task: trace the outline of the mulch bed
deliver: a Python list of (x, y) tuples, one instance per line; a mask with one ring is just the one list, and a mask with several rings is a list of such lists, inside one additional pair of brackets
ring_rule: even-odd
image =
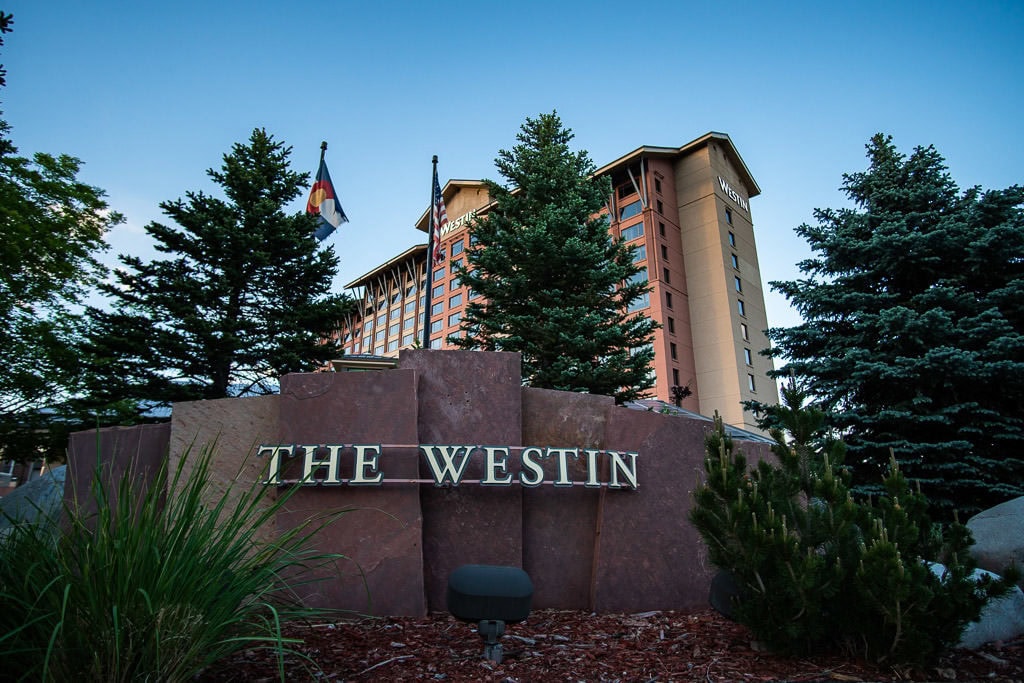
[[(598, 615), (579, 611), (537, 610), (524, 623), (509, 625), (503, 638), (504, 658), (500, 664), (483, 658), (483, 642), (474, 628), (443, 613), (421, 618), (365, 619), (348, 623), (289, 625), (287, 635), (303, 641), (294, 648), (309, 659), (290, 654), (284, 661), (287, 681), (444, 681), (450, 683), (473, 681), (517, 682), (580, 681), (662, 682), (855, 681), (984, 681), (1024, 683), (1024, 639), (991, 644), (979, 651), (955, 650), (924, 670), (899, 670), (837, 655), (808, 658), (788, 658), (761, 651), (747, 629), (710, 610), (692, 613), (655, 612), (627, 615)], [(266, 682), (278, 680), (277, 659), (265, 650), (243, 652), (222, 662), (196, 679), (201, 683)]]

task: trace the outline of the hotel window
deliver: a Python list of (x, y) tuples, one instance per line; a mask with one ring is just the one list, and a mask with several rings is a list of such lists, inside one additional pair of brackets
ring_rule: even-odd
[(462, 304), (462, 297), (461, 293), (456, 295), (451, 297), (448, 303), (449, 308), (453, 308)]
[(453, 291), (462, 287), (461, 278), (457, 277), (453, 277), (450, 283), (450, 290)]
[(665, 225), (663, 222), (659, 222), (659, 233), (662, 237), (666, 236), (666, 232)]
[(458, 325), (461, 318), (461, 312), (457, 312), (452, 314), (448, 317), (448, 326), (454, 326)]
[(414, 318), (408, 318), (403, 321), (403, 329), (412, 329), (414, 325)]
[(621, 239), (624, 241), (630, 241), (638, 238), (643, 235), (643, 222), (622, 229), (621, 234)]
[(731, 209), (727, 208), (725, 210), (725, 214), (727, 223), (731, 225), (733, 222), (732, 217), (732, 213)]
[(433, 281), (437, 282), (444, 278), (445, 272), (443, 267), (434, 271), (433, 276)]
[(413, 342), (414, 334), (405, 334), (402, 339), (402, 346), (410, 346)]
[(636, 193), (636, 189), (632, 182), (626, 182), (618, 187), (617, 190), (618, 198), (622, 199), (632, 194)]
[(461, 239), (451, 245), (451, 254), (453, 257), (463, 252), (464, 248), (464, 243)]
[(736, 244), (736, 240), (735, 235), (732, 231), (728, 231), (728, 242), (730, 246), (735, 248)]
[(737, 300), (737, 308), (738, 312), (741, 316), (746, 317), (745, 310), (745, 304), (743, 300)]
[(756, 392), (756, 387), (755, 378), (753, 374), (747, 374), (748, 381), (748, 387), (751, 392)]
[(388, 330), (388, 336), (396, 335), (399, 331), (399, 325), (400, 324), (396, 323), (392, 325), (391, 325)]
[(445, 289), (445, 285), (441, 284), (433, 288), (432, 293), (432, 298), (436, 299), (437, 298), (443, 296)]
[(388, 344), (387, 348), (388, 352), (392, 352), (398, 349), (398, 342), (397, 340), (393, 340), (388, 343)]
[(746, 365), (751, 366), (753, 365), (752, 360), (752, 351), (748, 348), (744, 348), (744, 358)]
[(431, 321), (430, 330), (431, 333), (439, 332), (443, 327), (445, 321), (442, 320)]
[(369, 335), (363, 337), (362, 341), (362, 345), (364, 349), (370, 350), (369, 349), (371, 342), (372, 337)]
[(379, 329), (374, 336), (375, 341), (383, 341), (385, 337), (385, 330), (383, 329)]
[(462, 265), (463, 261), (460, 259), (456, 260), (453, 260), (450, 265), (450, 272), (454, 274)]
[(737, 270), (739, 270), (739, 266), (738, 257), (735, 253), (731, 254), (731, 259), (732, 267)]
[(679, 370), (673, 367), (672, 371), (673, 385), (678, 386), (680, 385), (679, 374)]
[(400, 300), (401, 296), (401, 292), (397, 292), (392, 295), (390, 302), (392, 304), (396, 303)]
[(638, 245), (636, 249), (635, 249), (633, 261), (634, 263), (646, 260), (646, 245)]
[(734, 285), (736, 292), (742, 293), (743, 289), (742, 288), (742, 284), (741, 280), (738, 276), (734, 276)]
[(375, 347), (374, 352), (375, 355), (382, 355), (384, 351), (384, 345), (380, 345)]
[(389, 319), (392, 320), (398, 319), (401, 315), (401, 309), (397, 308), (390, 311)]
[(623, 207), (619, 210), (619, 220), (622, 221), (641, 214), (642, 208), (641, 202), (638, 200)]
[(407, 297), (411, 295), (416, 290), (416, 286), (415, 283), (410, 283), (405, 290), (405, 294)]
[(655, 184), (655, 190), (658, 194), (662, 192), (662, 186), (661, 179), (656, 177), (655, 178), (654, 182)]
[(651, 344), (647, 344), (637, 347), (632, 347), (630, 350), (630, 357), (634, 356), (640, 353), (652, 351), (653, 347)]
[(667, 268), (663, 268), (663, 278), (665, 283), (669, 283), (671, 282), (670, 277), (670, 272)]
[(656, 200), (656, 209), (659, 214), (664, 214), (663, 205), (663, 204), (661, 200)]
[(386, 314), (382, 314), (376, 318), (376, 325), (379, 326), (385, 325), (384, 324), (386, 320)]
[(442, 345), (442, 341), (440, 337), (430, 340), (430, 349), (440, 349)]
[[(627, 308), (628, 312), (632, 312), (649, 307), (649, 292), (646, 292), (631, 302)], [(625, 281), (628, 284), (642, 283), (648, 281), (647, 270), (645, 267)]]
[(670, 343), (670, 356), (672, 360), (677, 360), (677, 347), (675, 343)]
[(673, 317), (667, 317), (667, 328), (669, 333), (674, 334), (675, 332), (675, 326)]
[(672, 304), (672, 296), (670, 292), (666, 292), (665, 295), (665, 299), (666, 307), (670, 309), (673, 307)]
[(668, 251), (667, 246), (663, 245), (660, 245), (661, 255), (662, 259), (668, 259)]
[(444, 309), (444, 302), (442, 301), (436, 303), (432, 305), (431, 311), (431, 315), (435, 315), (442, 312)]
[(416, 306), (416, 301), (410, 301), (405, 304), (404, 309), (404, 313), (414, 313)]
[(742, 339), (745, 341), (749, 341), (749, 334), (748, 327), (746, 323), (740, 323), (740, 327)]

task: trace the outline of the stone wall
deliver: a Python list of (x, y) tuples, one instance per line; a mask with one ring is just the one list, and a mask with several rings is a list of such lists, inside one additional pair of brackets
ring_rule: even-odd
[[(71, 440), (69, 495), (80, 495), (97, 461), (114, 481), (129, 472), (144, 478), (167, 452), (173, 465), (192, 450), (213, 444), (216, 453), (213, 492), (216, 496), (233, 484), (256, 481), (266, 460), (252, 457), (261, 444), (384, 444), (378, 463), (386, 481), (376, 486), (310, 486), (299, 489), (277, 517), (277, 533), (325, 510), (348, 509), (344, 517), (314, 537), (318, 550), (346, 555), (320, 582), (301, 586), (300, 593), (310, 604), (379, 615), (420, 615), (445, 608), (447, 576), (463, 563), (521, 566), (535, 583), (534, 608), (586, 609), (605, 612), (704, 608), (713, 571), (699, 536), (687, 519), (694, 488), (701, 476), (707, 421), (616, 407), (611, 398), (522, 387), (518, 354), (412, 350), (401, 352), (398, 369), (384, 371), (295, 374), (282, 377), (280, 395), (175, 404), (171, 424), (76, 434)], [(519, 446), (562, 447), (637, 452), (637, 488), (554, 486), (557, 462), (544, 460), (545, 480), (541, 486), (485, 486), (472, 482), (484, 478), (483, 458), (472, 458), (460, 486), (435, 486), (418, 444), (469, 444), (510, 447), (507, 474), (519, 476)], [(587, 477), (585, 457), (568, 463), (569, 479), (582, 483)], [(748, 441), (740, 446), (754, 458), (763, 453), (763, 445)], [(353, 476), (352, 459), (343, 457), (340, 475), (345, 481)], [(609, 481), (609, 464), (602, 459), (601, 481)]]

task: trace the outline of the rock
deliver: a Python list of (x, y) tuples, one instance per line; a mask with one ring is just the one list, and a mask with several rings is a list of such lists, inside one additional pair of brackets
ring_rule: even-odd
[[(983, 608), (978, 621), (969, 623), (965, 628), (957, 647), (965, 649), (975, 650), (990, 642), (1011, 640), (1024, 634), (1024, 591), (1014, 585), (1008, 594), (1001, 598), (992, 600)], [(977, 568), (971, 576), (977, 580), (985, 576), (998, 578), (997, 574)], [(929, 563), (932, 572), (941, 577), (945, 572), (945, 566), (935, 563)]]
[(970, 550), (980, 568), (999, 573), (1012, 563), (1024, 572), (1024, 495), (988, 509), (972, 517), (966, 525), (973, 535), (975, 543)]
[(32, 523), (45, 522), (55, 524), (61, 515), (66, 467), (62, 465), (46, 472), (38, 478), (28, 482), (0, 498), (0, 534), (14, 524), (24, 522)]
[(740, 588), (731, 572), (724, 570), (719, 570), (713, 578), (709, 592), (709, 602), (713, 608), (728, 619), (735, 621), (735, 600), (740, 596)]

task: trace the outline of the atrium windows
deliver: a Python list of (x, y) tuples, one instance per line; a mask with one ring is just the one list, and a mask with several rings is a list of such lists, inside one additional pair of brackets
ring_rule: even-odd
[(640, 214), (642, 210), (642, 203), (638, 200), (620, 208), (619, 213), (619, 220), (622, 221), (631, 218)]

